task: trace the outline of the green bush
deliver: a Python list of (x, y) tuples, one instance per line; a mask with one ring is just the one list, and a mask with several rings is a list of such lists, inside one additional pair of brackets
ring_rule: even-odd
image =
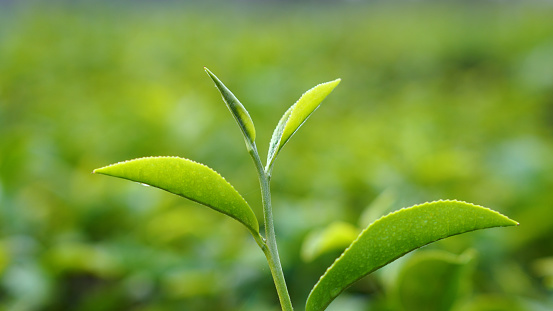
[[(431, 247), (459, 255), (472, 245), (479, 255), (469, 279), (470, 291), (459, 303), (460, 310), (482, 310), (490, 300), (510, 305), (513, 299), (525, 310), (550, 309), (551, 289), (546, 282), (552, 275), (546, 264), (551, 257), (553, 225), (551, 214), (553, 112), (550, 99), (553, 89), (553, 30), (551, 9), (542, 5), (364, 5), (353, 3), (315, 7), (308, 5), (200, 6), (144, 3), (133, 7), (125, 5), (0, 4), (0, 310), (180, 310), (184, 304), (191, 310), (274, 310), (278, 300), (264, 260), (246, 231), (230, 220), (172, 196), (119, 181), (92, 177), (91, 169), (115, 161), (151, 155), (180, 155), (209, 165), (230, 180), (252, 206), (261, 206), (253, 167), (240, 146), (242, 140), (233, 123), (200, 68), (208, 66), (222, 76), (234, 78), (229, 85), (256, 118), (258, 140), (269, 141), (276, 116), (305, 89), (330, 77), (341, 77), (344, 82), (327, 104), (333, 109), (321, 109), (280, 156), (272, 187), (284, 271), (295, 303), (298, 307), (335, 255), (323, 255), (308, 263), (299, 257), (304, 237), (336, 220), (355, 225), (361, 215), (377, 196), (389, 189), (398, 194), (387, 210), (442, 198), (456, 198), (485, 205), (505, 213), (523, 224), (516, 230), (491, 231), (456, 237)], [(404, 263), (400, 262), (350, 288), (335, 304), (353, 310), (389, 310), (395, 277), (389, 276)], [(205, 225), (214, 222), (221, 224), (208, 230)]]

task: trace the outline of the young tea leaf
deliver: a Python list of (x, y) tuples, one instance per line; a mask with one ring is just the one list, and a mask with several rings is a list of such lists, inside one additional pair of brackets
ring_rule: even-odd
[(231, 184), (215, 171), (204, 165), (187, 159), (175, 157), (146, 157), (118, 163), (94, 170), (94, 173), (102, 174), (130, 180), (159, 188), (207, 206), (231, 217), (244, 224), (252, 233), (256, 239), (259, 235), (259, 225), (255, 215), (247, 203)]
[(280, 141), (285, 127), (291, 115), (291, 112), (295, 106), (291, 106), (280, 119), (278, 124), (273, 132), (270, 143), (268, 153), (267, 163), (265, 171), (269, 172), (277, 153), (280, 146)]
[(320, 104), (332, 91), (340, 82), (341, 78), (336, 80), (320, 84), (314, 87), (303, 94), (298, 101), (287, 110), (279, 122), (273, 133), (269, 148), (266, 171), (270, 171), (274, 161), (279, 152), (286, 143), (313, 112), (318, 108)]
[(415, 249), (435, 241), (451, 236), (480, 229), (495, 227), (519, 225), (518, 223), (499, 213), (483, 207), (463, 202), (447, 200), (422, 204), (400, 210), (383, 217), (368, 226), (358, 237), (327, 270), (312, 290), (307, 300), (306, 311), (322, 311), (344, 290), (359, 279)]
[(240, 102), (230, 90), (208, 69), (204, 67), (205, 71), (211, 78), (215, 84), (217, 88), (221, 94), (224, 101), (235, 119), (240, 127), (247, 142), (252, 147), (255, 140), (256, 134), (254, 124), (248, 112)]

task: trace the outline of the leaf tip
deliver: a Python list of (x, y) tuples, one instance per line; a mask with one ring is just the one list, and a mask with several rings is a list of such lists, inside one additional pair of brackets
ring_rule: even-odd
[(102, 168), (97, 168), (92, 171), (93, 174), (104, 174), (104, 169), (107, 167), (100, 167)]
[(324, 84), (331, 85), (333, 90), (341, 81), (341, 78), (337, 78), (337, 79), (324, 83)]

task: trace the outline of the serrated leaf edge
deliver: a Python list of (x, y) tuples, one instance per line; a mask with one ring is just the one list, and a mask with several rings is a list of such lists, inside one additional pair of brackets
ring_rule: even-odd
[[(402, 208), (398, 210), (391, 212), (384, 216), (378, 219), (365, 228), (358, 236), (342, 253), (325, 271), (318, 280), (308, 296), (307, 301), (319, 283), (327, 274), (346, 254), (348, 250), (356, 244), (358, 240), (362, 237), (364, 233), (368, 230), (375, 224), (383, 220), (388, 217), (401, 212), (406, 209), (419, 208), (429, 204), (436, 203), (462, 203), (472, 205), (489, 211), (498, 215), (506, 218), (512, 221), (514, 225), (519, 225), (519, 223), (496, 211), (486, 207), (471, 203), (466, 202), (461, 200), (438, 200), (434, 201), (428, 201), (424, 203), (418, 204), (411, 206)], [(449, 237), (478, 230), (480, 229), (473, 229), (462, 233), (450, 235)], [(356, 279), (352, 284), (357, 281), (366, 276), (368, 274), (365, 274)], [(421, 246), (422, 247), (431, 243), (441, 240), (441, 239), (430, 241), (430, 242), (426, 244)], [(391, 262), (405, 255), (405, 253), (390, 261)], [(377, 268), (372, 271), (375, 271), (388, 264), (386, 264)], [(340, 293), (344, 291), (347, 287), (340, 292)], [(497, 227), (504, 227), (502, 226), (494, 226)]]
[[(294, 114), (294, 112), (298, 106), (298, 103), (301, 102), (304, 97), (309, 93), (315, 89), (323, 85), (335, 83), (337, 82), (336, 86), (326, 95), (329, 95), (335, 87), (341, 82), (340, 78), (334, 80), (326, 82), (320, 83), (306, 91), (301, 96), (291, 107), (291, 111), (285, 126), (284, 125), (283, 133), (285, 132), (288, 125), (288, 122)], [(299, 129), (316, 110), (321, 106), (322, 100), (318, 104), (316, 108), (311, 111), (305, 118), (300, 125), (297, 126), (295, 130), (291, 133), (285, 141), (279, 141), (279, 146), (278, 150), (280, 150), (288, 141)], [(327, 97), (325, 96), (323, 100)]]
[[(142, 157), (121, 161), (100, 168), (94, 169), (92, 173), (95, 173), (104, 174), (98, 171), (110, 167), (130, 162), (137, 160), (148, 159), (156, 159), (169, 158), (180, 159), (192, 162), (196, 164), (198, 164), (211, 170), (218, 174), (221, 178), (227, 180), (216, 171), (208, 166), (204, 164), (190, 159), (177, 156), (145, 156), (147, 157)], [(232, 187), (230, 183), (228, 184)]]
[[(175, 156), (147, 156), (118, 162), (93, 170), (92, 174), (93, 173), (108, 175), (99, 171), (114, 166), (123, 164), (137, 160), (158, 159), (179, 159), (191, 162), (199, 165), (210, 170), (215, 173), (225, 181), (229, 187), (233, 189), (237, 194), (245, 203), (249, 208), (249, 205), (239, 192), (235, 189), (233, 185), (226, 180), (222, 175), (215, 170), (208, 166), (202, 163), (186, 158)], [(256, 240), (260, 237), (259, 228), (259, 222), (258, 224), (258, 228), (252, 228), (248, 225), (244, 223), (240, 220), (225, 212), (220, 210), (215, 210), (234, 219), (245, 225), (252, 234)], [(198, 201), (191, 198), (184, 197), (189, 200), (205, 206), (210, 206)], [(150, 185), (153, 187), (173, 194), (175, 194), (171, 192), (156, 186)], [(126, 178), (120, 178), (122, 179), (129, 180), (134, 182), (133, 180)], [(178, 196), (185, 197), (180, 195)]]
[[(320, 106), (322, 102), (326, 97), (318, 103), (317, 107), (310, 112), (304, 119), (286, 139), (287, 140), (282, 141), (282, 136), (286, 130), (289, 121), (293, 115), (295, 110), (304, 97), (309, 93), (315, 89), (323, 85), (327, 84), (336, 83), (333, 89), (327, 95), (327, 97), (341, 81), (339, 77), (338, 79), (317, 84), (303, 93), (297, 101), (291, 106), (286, 111), (281, 118), (274, 131), (271, 139), (271, 143), (269, 149), (269, 153), (266, 166), (266, 171), (270, 170), (279, 152), (290, 139), (302, 126), (309, 118)], [(276, 133), (280, 134), (274, 148), (270, 148), (273, 146), (273, 141)], [(284, 120), (286, 120), (283, 125), (280, 123)], [(282, 125), (282, 130), (278, 131), (281, 127)]]

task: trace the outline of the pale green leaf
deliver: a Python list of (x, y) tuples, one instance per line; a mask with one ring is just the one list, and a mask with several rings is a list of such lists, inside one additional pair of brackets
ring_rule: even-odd
[(187, 159), (175, 157), (146, 157), (122, 162), (94, 170), (94, 173), (98, 173), (130, 180), (162, 189), (202, 204), (231, 217), (244, 224), (252, 233), (257, 240), (259, 233), (259, 225), (256, 217), (246, 201), (242, 197), (222, 176), (207, 166)]
[[(534, 261), (533, 265), (533, 269), (536, 275), (543, 278), (544, 284), (548, 289), (553, 290), (553, 256), (548, 257), (544, 257)], [(0, 269), (1, 272), (1, 266)]]
[(379, 194), (365, 209), (359, 218), (359, 226), (362, 228), (366, 228), (370, 224), (375, 221), (379, 218), (389, 213), (392, 209), (397, 200), (397, 196), (396, 192), (392, 189), (387, 189)]
[(309, 262), (326, 253), (333, 251), (343, 251), (358, 236), (360, 229), (353, 225), (345, 222), (338, 221), (333, 223), (321, 230), (314, 231), (308, 234), (302, 245), (301, 256), (304, 261)]
[(251, 147), (254, 142), (256, 137), (256, 133), (255, 129), (254, 124), (248, 112), (245, 108), (236, 97), (215, 75), (208, 69), (204, 67), (205, 71), (211, 78), (215, 84), (228, 108), (237, 122), (242, 131), (247, 142)]
[(306, 311), (322, 311), (344, 290), (359, 279), (415, 249), (440, 239), (470, 231), (486, 228), (517, 225), (518, 223), (499, 213), (483, 207), (459, 201), (437, 201), (402, 209), (381, 218), (367, 227), (358, 237), (327, 270), (312, 290), (307, 300)]
[(320, 104), (332, 91), (340, 82), (340, 78), (336, 80), (320, 84), (314, 87), (303, 94), (298, 101), (287, 110), (279, 122), (273, 133), (269, 148), (266, 171), (270, 170), (276, 157), (281, 149), (291, 137), (314, 111), (318, 108)]

